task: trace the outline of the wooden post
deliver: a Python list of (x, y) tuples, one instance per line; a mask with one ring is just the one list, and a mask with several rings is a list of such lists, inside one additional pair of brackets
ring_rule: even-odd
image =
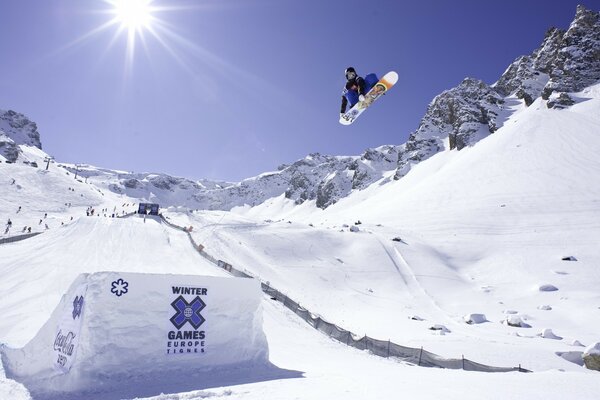
[(420, 351), (418, 363), (418, 367), (419, 366), (421, 365), (421, 361), (422, 357), (423, 348), (421, 345)]
[(465, 358), (464, 360), (464, 355), (462, 355), (462, 367), (463, 371), (465, 368), (465, 363), (464, 365)]

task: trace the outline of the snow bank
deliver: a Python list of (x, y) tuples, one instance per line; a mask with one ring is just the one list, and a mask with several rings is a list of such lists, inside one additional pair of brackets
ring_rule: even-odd
[(156, 395), (182, 382), (203, 382), (227, 371), (268, 365), (268, 346), (262, 328), (261, 292), (259, 282), (250, 279), (181, 275), (170, 275), (103, 272), (79, 275), (49, 319), (33, 339), (21, 349), (0, 348), (7, 377), (23, 383), (35, 398), (90, 398), (92, 393), (112, 392), (109, 397), (122, 397), (126, 388), (131, 386), (156, 388)]
[(476, 313), (472, 313), (464, 316), (463, 315), (463, 320), (468, 324), (480, 324), (488, 321), (485, 315)]
[(515, 327), (530, 328), (531, 326), (525, 322), (523, 320), (519, 315), (514, 314), (510, 314), (508, 315), (507, 315), (506, 319), (502, 321), (505, 324), (512, 327)]
[(549, 339), (562, 340), (563, 338), (553, 333), (552, 329), (548, 328), (544, 328), (539, 335), (540, 336), (543, 338)]

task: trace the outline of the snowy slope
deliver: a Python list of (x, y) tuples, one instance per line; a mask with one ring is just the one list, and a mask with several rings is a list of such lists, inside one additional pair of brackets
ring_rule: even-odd
[(137, 217), (118, 219), (85, 216), (64, 227), (50, 230), (46, 233), (24, 241), (0, 246), (0, 255), (3, 279), (0, 283), (0, 295), (3, 299), (2, 307), (7, 309), (0, 323), (3, 342), (13, 346), (23, 346), (46, 320), (75, 278), (82, 272), (112, 271), (158, 273), (197, 274), (216, 276), (226, 276), (225, 272), (215, 268), (204, 259), (198, 255), (183, 232), (178, 232), (150, 218), (145, 221)]
[[(47, 154), (35, 147), (20, 145), (21, 159), (16, 163), (0, 163), (0, 215), (1, 221), (0, 239), (29, 232), (43, 232), (60, 227), (81, 216), (85, 216), (87, 208), (93, 208), (96, 215), (122, 215), (136, 210), (134, 204), (137, 200), (99, 188), (82, 178), (57, 165), (54, 161), (45, 162)], [(12, 226), (7, 232), (6, 225), (10, 218)], [(25, 160), (28, 164), (20, 161)]]
[[(310, 309), (348, 329), (374, 337), (427, 348), (447, 357), (464, 356), (494, 365), (522, 365), (537, 370), (556, 368), (581, 371), (580, 366), (557, 356), (556, 352), (583, 351), (571, 345), (574, 339), (586, 344), (598, 341), (600, 304), (597, 240), (600, 235), (600, 162), (599, 117), (595, 111), (600, 107), (600, 85), (573, 95), (580, 102), (568, 110), (549, 110), (541, 98), (529, 108), (519, 105), (501, 130), (471, 148), (441, 153), (415, 167), (405, 178), (357, 192), (324, 211), (310, 205), (292, 206), (279, 197), (258, 207), (237, 209), (239, 216), (221, 212), (172, 215), (188, 225), (205, 227), (195, 230), (195, 238), (220, 257), (249, 270)], [(484, 313), (489, 322), (479, 325), (466, 325), (462, 317), (471, 313)], [(501, 323), (514, 312), (531, 328), (514, 328)], [(444, 324), (452, 333), (442, 337), (427, 330), (434, 324)], [(564, 340), (551, 340), (537, 336), (544, 329), (551, 329)], [(539, 291), (541, 285), (555, 285), (557, 292)], [(360, 220), (359, 233), (349, 233), (349, 226)], [(576, 256), (577, 262), (561, 261), (567, 256)], [(408, 319), (414, 315), (426, 320), (421, 322)], [(391, 241), (398, 235), (404, 242)]]
[[(500, 130), (471, 148), (440, 153), (417, 166), (402, 180), (385, 179), (323, 211), (310, 201), (298, 206), (281, 196), (255, 208), (239, 208), (233, 213), (218, 211), (191, 212), (173, 208), (165, 214), (178, 225), (194, 226), (193, 235), (213, 255), (252, 272), (331, 321), (361, 334), (428, 349), (446, 357), (465, 357), (492, 365), (511, 366), (522, 365), (535, 373), (488, 374), (418, 368), (378, 358), (329, 340), (265, 297), (265, 330), (269, 344), (271, 363), (288, 372), (277, 376), (256, 374), (239, 379), (198, 384), (199, 392), (175, 394), (168, 398), (333, 398), (395, 397), (399, 391), (421, 398), (457, 397), (485, 398), (594, 398), (600, 386), (596, 373), (555, 354), (574, 360), (583, 347), (570, 345), (576, 339), (586, 346), (598, 340), (598, 258), (595, 241), (599, 234), (598, 142), (600, 87), (596, 86), (574, 96), (580, 103), (564, 110), (549, 110), (541, 99), (528, 108), (517, 105)], [(93, 200), (97, 207), (111, 208), (128, 198), (106, 196), (58, 168), (47, 173), (25, 165), (2, 165), (4, 180), (3, 212), (29, 200), (43, 205), (37, 212), (53, 207), (66, 226), (52, 227), (40, 236), (17, 243), (0, 245), (1, 309), (0, 341), (15, 346), (32, 339), (77, 273), (105, 270), (197, 274), (223, 274), (198, 256), (183, 233), (152, 220), (84, 217), (85, 205)], [(0, 377), (0, 393), (19, 399), (28, 398), (24, 387)], [(36, 195), (30, 182), (50, 174), (57, 181), (46, 188), (53, 196)], [(515, 311), (531, 328), (513, 328), (499, 322)], [(488, 323), (467, 325), (462, 317), (471, 313), (485, 313)], [(428, 329), (435, 324), (443, 324), (451, 331), (444, 336)], [(548, 327), (563, 340), (536, 336)], [(554, 284), (557, 292), (539, 292), (541, 284)], [(6, 181), (16, 176), (27, 195)], [(61, 184), (77, 181), (75, 196)], [(562, 256), (576, 256), (576, 262), (561, 261)], [(350, 232), (350, 227), (360, 220), (359, 232)], [(68, 217), (75, 207), (78, 211), (72, 223)], [(76, 194), (84, 194), (85, 200), (75, 203)], [(61, 207), (70, 201), (77, 206)]]
[[(270, 361), (281, 369), (279, 376), (258, 371), (253, 375), (238, 377), (234, 374), (229, 381), (206, 382), (197, 384), (198, 391), (157, 397), (157, 399), (199, 399), (204, 398), (251, 399), (278, 398), (326, 399), (342, 396), (347, 399), (392, 398), (399, 392), (425, 399), (459, 396), (468, 399), (480, 399), (483, 393), (489, 399), (532, 398), (542, 395), (550, 399), (561, 399), (573, 394), (582, 399), (591, 399), (598, 388), (596, 376), (592, 373), (550, 371), (531, 374), (490, 374), (418, 368), (372, 356), (364, 352), (348, 348), (323, 336), (289, 312), (265, 297), (263, 304), (265, 311), (264, 327), (269, 343)], [(183, 233), (166, 228), (154, 221), (132, 218), (123, 220), (84, 218), (76, 226), (65, 228), (61, 238), (53, 237), (48, 233), (13, 246), (16, 261), (10, 263), (13, 269), (7, 268), (4, 262), (2, 274), (9, 277), (17, 275), (17, 271), (31, 264), (33, 257), (27, 258), (21, 253), (28, 249), (40, 252), (39, 246), (48, 252), (39, 258), (59, 260), (68, 246), (74, 260), (85, 260), (72, 266), (72, 270), (93, 270), (96, 263), (108, 258), (116, 265), (127, 265), (127, 270), (161, 271), (211, 274), (210, 268), (204, 266), (189, 244)], [(2, 301), (2, 311), (17, 308), (21, 317), (33, 313), (30, 319), (17, 318), (12, 323), (17, 327), (29, 327), (11, 343), (25, 341), (35, 333), (38, 320), (43, 320), (43, 306), (30, 299), (21, 299), (20, 303), (7, 305)], [(21, 294), (44, 296), (47, 303), (57, 300), (63, 282), (47, 283), (53, 281), (48, 278), (41, 284), (11, 281), (10, 297)], [(13, 382), (0, 379), (0, 393), (5, 393), (15, 399), (28, 399), (25, 389)], [(85, 239), (94, 242), (102, 241), (110, 231), (111, 236), (102, 247), (94, 247), (76, 240), (77, 233), (85, 233)], [(69, 278), (71, 272), (59, 265), (44, 268), (53, 271), (52, 276)], [(240, 223), (236, 229), (243, 230), (249, 227)], [(553, 387), (551, 394), (544, 391), (544, 387)], [(40, 273), (41, 267), (34, 267), (34, 273)], [(3, 250), (2, 260), (9, 250)], [(61, 264), (69, 265), (69, 258)], [(232, 223), (222, 218), (221, 223)], [(134, 240), (140, 236), (145, 240)], [(7, 332), (5, 326), (0, 331)]]
[[(417, 368), (375, 357), (331, 341), (265, 297), (265, 330), (269, 344), (271, 363), (288, 372), (276, 377), (257, 374), (228, 384), (221, 381), (198, 386), (199, 392), (175, 394), (168, 398), (331, 398), (343, 393), (345, 398), (392, 398), (399, 391), (421, 398), (448, 396), (499, 398), (594, 398), (600, 386), (595, 372), (585, 370), (577, 361), (585, 348), (571, 344), (576, 340), (586, 346), (598, 340), (600, 308), (597, 243), (600, 232), (598, 137), (600, 86), (594, 86), (573, 96), (579, 103), (564, 110), (548, 109), (542, 98), (529, 107), (515, 102), (501, 129), (471, 148), (440, 153), (414, 167), (404, 178), (395, 182), (390, 176), (322, 211), (311, 201), (298, 205), (281, 195), (257, 207), (240, 207), (233, 212), (215, 211), (191, 212), (184, 208), (170, 208), (165, 215), (180, 226), (193, 226), (194, 239), (206, 246), (206, 252), (253, 273), (323, 317), (357, 333), (425, 349), (447, 357), (461, 357), (497, 366), (521, 366), (534, 370), (534, 374), (487, 374)], [(76, 273), (103, 270), (215, 274), (222, 272), (198, 257), (184, 235), (152, 220), (81, 217), (66, 225), (19, 243), (0, 246), (2, 289), (2, 342), (16, 345), (25, 343), (35, 334)], [(25, 398), (23, 386), (4, 379), (0, 389)], [(469, 325), (462, 318), (471, 313), (485, 314), (487, 322)], [(501, 322), (518, 317), (530, 327), (516, 328)], [(22, 200), (18, 191), (3, 197), (12, 206)], [(450, 331), (444, 335), (428, 328), (441, 323)], [(23, 181), (38, 175), (32, 167), (18, 166), (29, 175)], [(56, 201), (64, 202), (70, 191), (56, 191)], [(557, 292), (542, 292), (539, 285), (555, 285)], [(547, 328), (560, 338), (539, 337)], [(574, 256), (578, 261), (561, 261), (566, 256)]]

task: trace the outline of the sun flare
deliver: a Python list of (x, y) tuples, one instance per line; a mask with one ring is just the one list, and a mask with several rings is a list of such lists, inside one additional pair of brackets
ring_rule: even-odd
[(227, 67), (241, 74), (241, 71), (177, 32), (173, 20), (177, 14), (187, 11), (197, 11), (202, 8), (199, 0), (186, 5), (174, 0), (97, 0), (102, 6), (96, 9), (90, 10), (92, 14), (102, 15), (108, 18), (104, 22), (62, 47), (61, 51), (74, 48), (94, 37), (98, 38), (102, 36), (107, 40), (107, 47), (98, 57), (102, 59), (108, 56), (109, 51), (116, 48), (124, 50), (124, 78), (129, 78), (134, 70), (134, 62), (141, 62), (140, 55), (146, 57), (145, 62), (157, 59), (159, 48), (175, 60), (185, 71), (196, 77), (196, 63), (189, 63), (189, 57), (201, 60), (203, 64), (209, 63), (214, 68), (222, 69)]
[(151, 0), (115, 0), (110, 2), (114, 6), (115, 21), (121, 24), (122, 27), (127, 29), (130, 31), (138, 31), (144, 28), (150, 28), (153, 19), (152, 14)]

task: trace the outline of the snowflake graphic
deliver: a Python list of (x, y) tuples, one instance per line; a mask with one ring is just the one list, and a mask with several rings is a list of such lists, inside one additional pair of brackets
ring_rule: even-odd
[(123, 279), (119, 278), (119, 279), (113, 282), (112, 283), (111, 293), (112, 293), (119, 297), (128, 292), (128, 282), (124, 281)]

